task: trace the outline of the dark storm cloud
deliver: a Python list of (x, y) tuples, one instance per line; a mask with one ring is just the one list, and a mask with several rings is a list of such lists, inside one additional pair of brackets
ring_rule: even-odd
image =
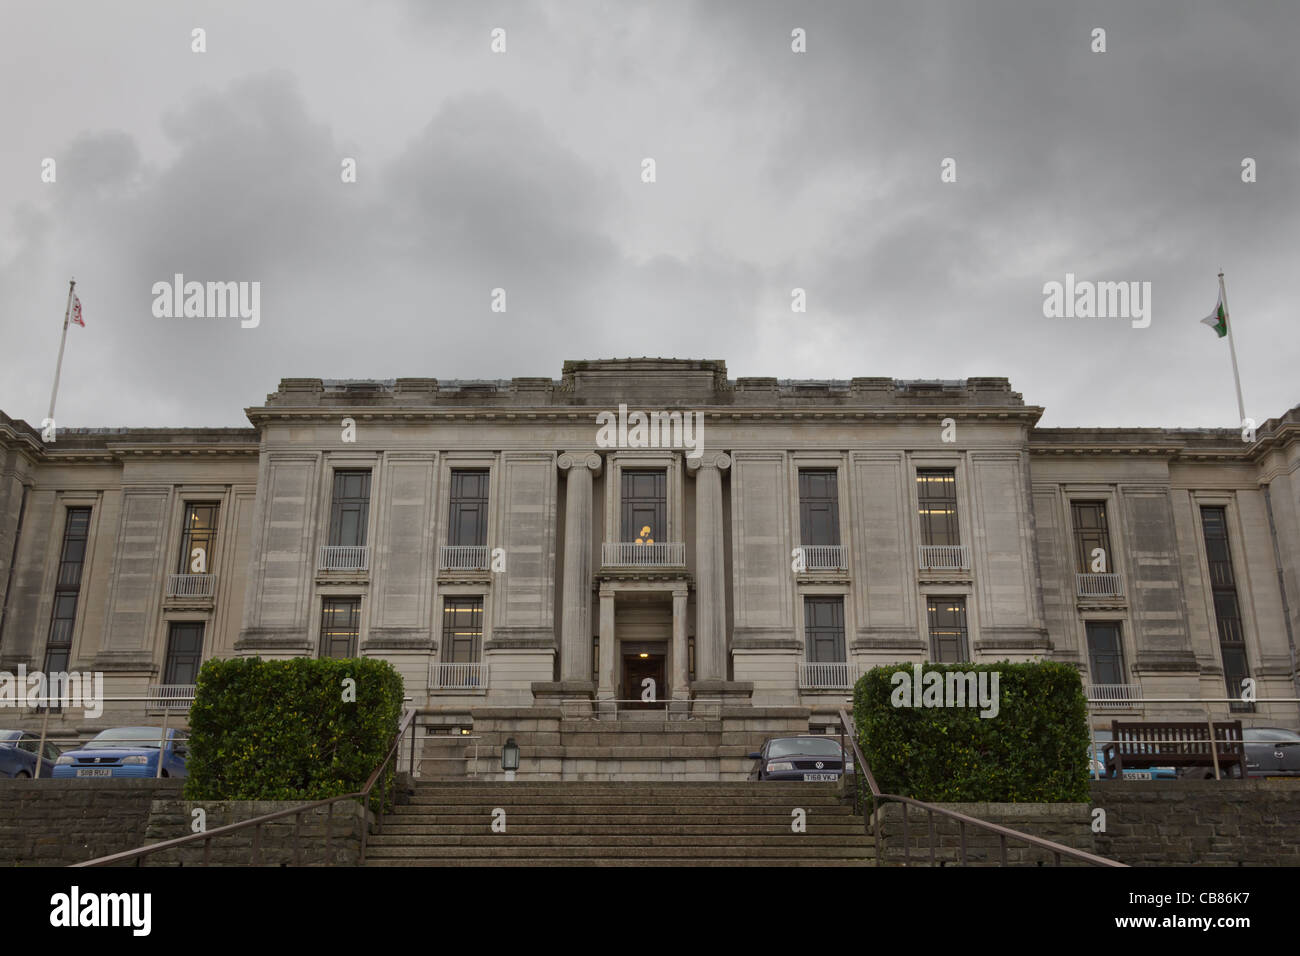
[[(1261, 419), (1295, 404), (1289, 282), (1300, 214), (1300, 72), (1293, 62), (1300, 12), (1279, 5), (946, 3), (888, 4), (665, 3), (661, 5), (405, 3), (368, 5), (365, 28), (334, 11), (305, 27), (293, 18), (313, 8), (273, 8), (265, 14), (297, 41), (279, 66), (251, 47), (236, 57), (221, 50), (259, 37), (241, 6), (223, 7), (214, 53), (173, 63), (148, 89), (148, 107), (104, 111), (119, 121), (54, 136), (27, 113), (0, 112), (25, 154), (59, 153), (58, 187), (0, 186), (0, 211), (9, 219), (0, 264), (0, 409), (29, 418), (43, 414), (68, 273), (76, 273), (89, 325), (70, 344), (59, 406), (79, 424), (233, 424), (282, 377), (557, 376), (563, 358), (651, 355), (727, 358), (732, 375), (946, 377), (1004, 375), (1056, 425), (1229, 425), (1235, 412), (1225, 346), (1196, 321), (1213, 306), (1217, 268), (1226, 268), (1249, 410)], [(262, 282), (262, 324), (153, 318), (150, 287), (179, 271), (190, 279)], [(1133, 330), (1124, 319), (1044, 319), (1042, 285), (1071, 272), (1088, 279), (1152, 282), (1153, 325)], [(490, 29), (508, 29), (509, 54), (489, 53)], [(1241, 157), (1259, 159), (1260, 182), (1240, 183)], [(639, 182), (642, 157), (658, 159), (659, 182)], [(1088, 51), (1093, 26), (1107, 28), (1108, 53)], [(807, 289), (809, 314), (789, 312), (793, 287)], [(790, 53), (790, 30), (808, 30), (808, 53)], [(939, 183), (942, 158), (957, 160), (958, 183)], [(358, 182), (339, 181), (343, 157), (358, 159)], [(496, 287), (509, 297), (505, 316), (488, 311)], [(93, 87), (94, 77), (69, 73), (69, 84)], [(153, 48), (133, 34), (136, 57)]]

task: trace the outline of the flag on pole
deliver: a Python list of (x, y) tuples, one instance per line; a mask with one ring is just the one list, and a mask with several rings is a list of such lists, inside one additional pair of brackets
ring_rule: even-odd
[(73, 300), (73, 305), (71, 315), (71, 321), (82, 327), (86, 327), (82, 317), (82, 310), (79, 298), (74, 293)]
[(1216, 308), (1209, 316), (1202, 319), (1201, 322), (1209, 326), (1217, 333), (1218, 337), (1222, 338), (1227, 335), (1227, 315), (1224, 303), (1224, 297), (1221, 289), (1221, 291)]

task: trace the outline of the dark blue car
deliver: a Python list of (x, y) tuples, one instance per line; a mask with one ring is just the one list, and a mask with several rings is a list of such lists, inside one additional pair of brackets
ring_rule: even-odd
[[(36, 755), (40, 745), (40, 738), (31, 732), (15, 730), (0, 730), (0, 777), (14, 777), (29, 778), (36, 776)], [(51, 776), (61, 750), (55, 745), (47, 740), (41, 762), (40, 777), (47, 778)]]
[[(837, 781), (845, 770), (843, 753), (837, 740), (823, 737), (800, 736), (767, 739), (759, 751), (750, 753), (749, 758), (758, 761), (750, 775), (750, 780), (829, 782)], [(852, 761), (848, 761), (848, 771), (853, 772)]]
[(166, 744), (160, 749), (162, 730), (156, 727), (126, 727), (106, 730), (78, 749), (65, 752), (58, 757), (53, 772), (54, 778), (113, 777), (151, 778), (158, 776), (158, 760), (162, 760), (162, 777), (182, 777), (186, 776), (185, 747), (175, 728), (166, 730)]

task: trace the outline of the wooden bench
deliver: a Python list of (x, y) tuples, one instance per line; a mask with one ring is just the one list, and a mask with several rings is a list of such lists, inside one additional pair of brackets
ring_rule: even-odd
[[(1122, 778), (1125, 766), (1146, 768), (1155, 766), (1179, 768), (1214, 767), (1216, 758), (1221, 776), (1236, 775), (1244, 778), (1246, 774), (1246, 757), (1241, 721), (1213, 721), (1214, 751), (1210, 745), (1210, 723), (1197, 721), (1181, 722), (1126, 722), (1115, 720), (1112, 724), (1112, 740), (1104, 744), (1102, 750), (1106, 776), (1111, 779)], [(1239, 768), (1233, 775), (1232, 766)]]

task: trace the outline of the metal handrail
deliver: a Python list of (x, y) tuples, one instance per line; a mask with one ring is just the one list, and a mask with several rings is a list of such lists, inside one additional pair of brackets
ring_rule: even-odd
[[(840, 709), (841, 744), (843, 748), (844, 731), (848, 731), (848, 740), (855, 755), (855, 767), (860, 768), (872, 793), (872, 833), (877, 849), (875, 864), (879, 865), (884, 854), (884, 847), (879, 828), (879, 810), (882, 802), (892, 800), (902, 804), (903, 824), (904, 865), (910, 865), (910, 854), (908, 806), (918, 806), (927, 812), (929, 828), (929, 857), (931, 866), (935, 861), (935, 845), (934, 814), (957, 820), (960, 826), (962, 866), (967, 865), (966, 839), (966, 827), (970, 826), (999, 835), (1001, 865), (1007, 865), (1007, 839), (1014, 839), (1051, 851), (1054, 856), (1055, 865), (1059, 866), (1063, 856), (1098, 866), (1127, 868), (1127, 864), (1083, 851), (905, 796), (883, 793), (878, 786), (857, 742), (854, 724), (845, 710)], [(854, 784), (854, 809), (858, 809), (858, 786)]]
[[(302, 866), (301, 843), (302, 814), (329, 805), (325, 844), (325, 866), (332, 865), (329, 851), (332, 835), (333, 805), (344, 800), (360, 800), (363, 811), (369, 806), (369, 799), (376, 783), (396, 755), (409, 727), (412, 732), (411, 760), (413, 769), (415, 754), (414, 730), (416, 710), (406, 709), (387, 755), (374, 770), (360, 791), (328, 798), (205, 831), (74, 864), (74, 868), (104, 866), (133, 859), (138, 861), (148, 855), (200, 841), (204, 842), (203, 866), (210, 864), (211, 840), (252, 827), (256, 827), (252, 848), (252, 865), (259, 864), (261, 828), (268, 823), (291, 815), (295, 816), (294, 845), (294, 866)], [(386, 779), (380, 794), (380, 811), (377, 815), (376, 830), (382, 833), (383, 807), (387, 797), (387, 783)], [(360, 863), (365, 861), (368, 829), (363, 818), (361, 830)]]

